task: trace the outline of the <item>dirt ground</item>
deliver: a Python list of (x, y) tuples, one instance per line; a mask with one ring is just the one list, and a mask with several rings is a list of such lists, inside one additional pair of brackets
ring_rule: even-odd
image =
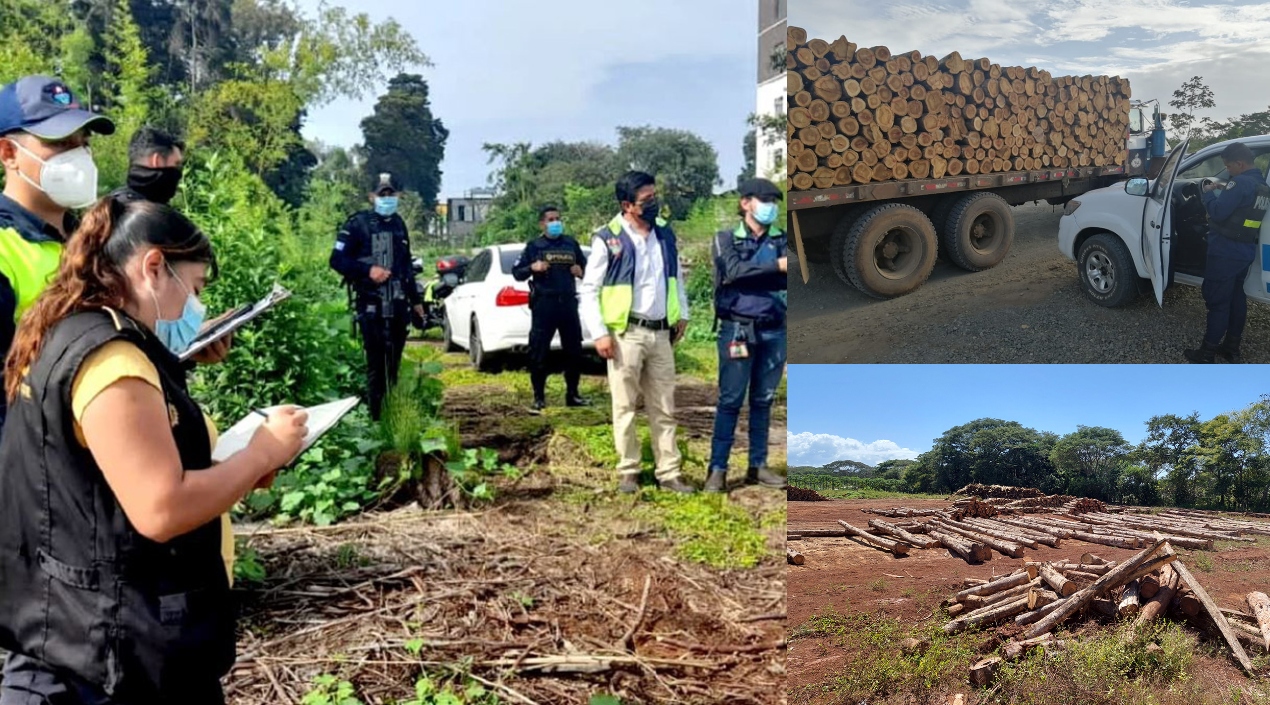
[[(962, 579), (969, 577), (986, 579), (1011, 573), (1019, 567), (1023, 559), (1012, 559), (994, 551), (992, 560), (974, 566), (942, 549), (915, 549), (902, 559), (844, 537), (800, 539), (789, 543), (806, 557), (804, 566), (787, 566), (789, 629), (791, 633), (815, 615), (833, 611), (841, 614), (864, 611), (902, 619), (906, 624), (938, 619), (940, 602), (962, 589)], [(1201, 573), (1188, 561), (1188, 566), (1219, 606), (1246, 611), (1244, 597), (1249, 591), (1266, 589), (1270, 583), (1270, 549), (1241, 547), (1213, 554), (1214, 571)], [(815, 687), (832, 681), (836, 674), (851, 667), (851, 654), (832, 646), (828, 638), (807, 637), (791, 640), (787, 655), (788, 687), (792, 704), (838, 702)], [(938, 500), (870, 500), (788, 502), (788, 530), (841, 528), (837, 519), (864, 528), (869, 519), (886, 518), (861, 511), (865, 508), (911, 507), (916, 508), (946, 508), (949, 502)], [(1138, 551), (1065, 539), (1058, 548), (1041, 545), (1039, 550), (1026, 549), (1026, 560), (1076, 559), (1088, 551), (1110, 560), (1123, 560)], [(1216, 689), (1248, 682), (1233, 659), (1198, 657), (1195, 677)], [(973, 692), (962, 683), (959, 688), (947, 690), (947, 694)], [(1178, 550), (1183, 562), (1193, 552)]]
[[(740, 506), (757, 521), (768, 555), (750, 569), (717, 569), (677, 556), (678, 539), (662, 526), (649, 490), (636, 496), (617, 495), (613, 468), (591, 456), (586, 446), (562, 433), (568, 425), (603, 430), (609, 414), (603, 378), (585, 376), (582, 391), (596, 403), (589, 409), (550, 408), (542, 417), (525, 413), (531, 396), (523, 371), (481, 376), (470, 372), (460, 356), (447, 356), (446, 416), (457, 423), (465, 447), (491, 447), (529, 473), (521, 481), (500, 481), (496, 503), (468, 511), (423, 512), (412, 506), (365, 515), (331, 527), (237, 527), (266, 568), (266, 583), (246, 590), (237, 668), (227, 679), (229, 702), (246, 705), (300, 702), (317, 675), (327, 673), (354, 684), (363, 703), (387, 703), (410, 697), (418, 676), (482, 682), (505, 703), (585, 704), (598, 694), (616, 695), (623, 703), (734, 703), (766, 705), (784, 702), (785, 613), (783, 492), (735, 485), (728, 496), (711, 499)], [(699, 457), (712, 429), (714, 392), (704, 381), (684, 377), (678, 394), (683, 443)], [(782, 407), (772, 423), (773, 457), (784, 463), (785, 415)], [(699, 483), (704, 469), (694, 466), (685, 471)]]
[[(929, 281), (911, 294), (887, 301), (873, 299), (838, 280), (828, 263), (809, 262), (811, 277), (806, 285), (791, 265), (788, 330), (791, 363), (1182, 363), (1182, 350), (1197, 345), (1207, 314), (1198, 288), (1180, 285), (1168, 289), (1162, 309), (1150, 293), (1142, 293), (1131, 305), (1109, 310), (1088, 301), (1080, 290), (1075, 263), (1060, 255), (1056, 245), (1061, 208), (1043, 204), (1015, 206), (1016, 238), (1006, 259), (993, 269), (971, 274), (940, 258)], [(1270, 307), (1251, 302), (1243, 346), (1244, 363), (1270, 363)]]

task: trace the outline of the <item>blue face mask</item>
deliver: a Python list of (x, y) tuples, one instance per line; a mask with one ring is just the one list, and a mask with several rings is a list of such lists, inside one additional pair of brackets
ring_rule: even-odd
[[(165, 320), (160, 317), (156, 318), (155, 333), (164, 346), (174, 354), (179, 355), (187, 350), (200, 331), (205, 318), (205, 307), (180, 279), (170, 265), (165, 264), (171, 274), (187, 293), (187, 298), (180, 318), (173, 320)], [(156, 308), (157, 315), (161, 316), (157, 295), (151, 291)]]
[(375, 199), (375, 210), (378, 215), (385, 217), (391, 216), (396, 213), (398, 205), (398, 197), (394, 196), (382, 196)]
[(778, 214), (778, 206), (776, 203), (760, 202), (755, 209), (753, 214), (756, 221), (764, 225), (770, 225), (775, 222)]
[(564, 231), (563, 221), (553, 221), (548, 223), (546, 232), (548, 237), (558, 237), (562, 235)]

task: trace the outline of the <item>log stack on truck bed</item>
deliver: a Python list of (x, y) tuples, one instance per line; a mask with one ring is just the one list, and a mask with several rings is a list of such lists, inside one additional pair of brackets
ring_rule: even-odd
[(886, 46), (859, 47), (842, 36), (832, 42), (807, 38), (805, 30), (790, 26), (787, 38), (788, 97), (787, 162), (791, 190), (824, 189), (852, 184), (1068, 167), (1113, 166), (1125, 164), (1130, 92), (1129, 81), (1118, 76), (1055, 76), (1034, 67), (1001, 66), (986, 58), (964, 60), (956, 51), (941, 59), (915, 51), (894, 54)]
[(827, 262), (842, 282), (874, 298), (886, 299), (908, 294), (928, 280), (938, 253), (960, 268), (974, 273), (996, 266), (1007, 256), (1014, 238), (1014, 220), (1009, 206), (1043, 200), (1056, 205), (1124, 178), (1129, 134), (1130, 85), (1118, 76), (1055, 76), (1034, 67), (1003, 67), (985, 58), (967, 60), (955, 52), (940, 59), (917, 52), (893, 53), (886, 46), (860, 47), (841, 36), (832, 42), (808, 38), (804, 29), (790, 26), (787, 39), (788, 92), (787, 155), (790, 224), (803, 282), (809, 279), (808, 261)]

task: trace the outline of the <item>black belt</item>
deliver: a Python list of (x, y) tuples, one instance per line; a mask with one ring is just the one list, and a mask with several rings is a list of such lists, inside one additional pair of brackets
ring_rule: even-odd
[(726, 321), (736, 323), (740, 325), (748, 325), (752, 324), (756, 330), (770, 330), (784, 327), (784, 321), (766, 319), (762, 320), (723, 315), (718, 317), (720, 321)]
[(631, 325), (655, 331), (669, 330), (670, 326), (665, 318), (654, 320), (632, 315), (628, 317), (628, 321)]

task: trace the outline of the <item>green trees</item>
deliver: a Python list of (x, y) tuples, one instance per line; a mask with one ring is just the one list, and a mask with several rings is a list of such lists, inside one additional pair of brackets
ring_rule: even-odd
[(695, 134), (686, 131), (646, 127), (619, 127), (618, 159), (624, 166), (654, 174), (658, 177), (660, 196), (674, 218), (682, 218), (688, 215), (697, 201), (708, 198), (713, 194), (713, 188), (720, 183), (716, 152), (710, 144)]
[(1108, 501), (1119, 501), (1117, 496), (1120, 477), (1126, 468), (1132, 447), (1118, 430), (1101, 427), (1078, 426), (1076, 431), (1061, 438), (1056, 442), (1050, 454), (1050, 459), (1059, 475), (1068, 494), (1091, 497)]
[(1045, 492), (1092, 497), (1115, 503), (1263, 511), (1270, 511), (1270, 393), (1245, 408), (1202, 420), (1196, 412), (1186, 416), (1167, 414), (1153, 416), (1145, 422), (1147, 432), (1141, 443), (1132, 444), (1116, 429), (1083, 425), (1063, 436), (1028, 428), (1016, 422), (985, 418), (947, 429), (917, 460), (889, 460), (877, 465), (876, 478), (900, 479), (906, 492), (952, 492), (971, 482), (1035, 487)]
[(435, 204), (441, 181), (440, 165), (449, 133), (439, 119), (434, 118), (429, 101), (428, 86), (421, 76), (412, 74), (399, 74), (389, 81), (387, 93), (379, 98), (372, 115), (362, 119), (361, 126), (365, 141), (364, 149), (366, 158), (364, 172), (368, 180), (376, 173), (391, 172), (401, 180), (404, 189), (416, 193), (427, 208)]

